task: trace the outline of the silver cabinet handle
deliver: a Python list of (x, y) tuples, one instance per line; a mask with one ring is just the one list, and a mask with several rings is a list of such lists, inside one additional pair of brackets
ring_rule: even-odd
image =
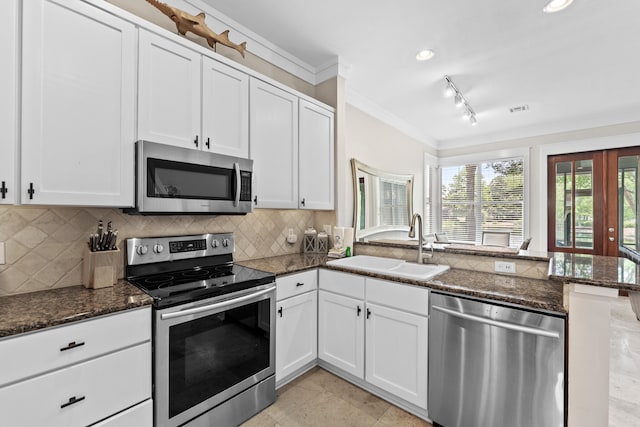
[(269, 288), (252, 293), (251, 294), (228, 300), (203, 306), (192, 308), (170, 313), (162, 314), (160, 319), (165, 320), (204, 312), (217, 310), (237, 303), (246, 301), (266, 294), (276, 289), (276, 285)]
[(519, 332), (542, 336), (553, 338), (560, 338), (559, 333), (555, 331), (547, 331), (542, 329), (503, 322), (460, 312), (437, 306), (432, 306), (432, 309), (452, 316), (476, 322)]

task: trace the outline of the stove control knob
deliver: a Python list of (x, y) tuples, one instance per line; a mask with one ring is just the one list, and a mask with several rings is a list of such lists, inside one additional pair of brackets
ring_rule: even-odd
[(230, 242), (229, 239), (225, 239), (227, 238), (223, 239), (222, 243), (223, 247), (228, 247)]
[(215, 239), (214, 238), (211, 242), (211, 247), (213, 248), (217, 248), (219, 245), (219, 241)]
[(159, 253), (163, 252), (164, 248), (162, 244), (156, 243), (154, 246), (153, 251), (157, 254), (161, 254)]
[(148, 251), (148, 247), (145, 245), (139, 245), (138, 247), (137, 245), (136, 251), (138, 255), (146, 255)]

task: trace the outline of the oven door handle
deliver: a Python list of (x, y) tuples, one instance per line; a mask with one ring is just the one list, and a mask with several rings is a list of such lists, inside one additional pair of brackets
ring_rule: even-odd
[(198, 307), (192, 308), (170, 313), (161, 314), (161, 319), (166, 320), (200, 313), (208, 311), (211, 311), (227, 307), (234, 304), (247, 301), (266, 294), (276, 289), (276, 285), (269, 288), (236, 298), (221, 302)]
[(237, 207), (239, 203), (241, 190), (241, 182), (240, 167), (238, 162), (234, 162), (235, 180), (235, 196), (233, 204), (234, 207)]

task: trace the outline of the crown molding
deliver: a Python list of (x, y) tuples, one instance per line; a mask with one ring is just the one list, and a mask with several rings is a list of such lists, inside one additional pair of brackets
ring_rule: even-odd
[(379, 120), (391, 126), (422, 143), (431, 147), (437, 150), (437, 141), (422, 132), (402, 119), (348, 87), (346, 93), (346, 102)]

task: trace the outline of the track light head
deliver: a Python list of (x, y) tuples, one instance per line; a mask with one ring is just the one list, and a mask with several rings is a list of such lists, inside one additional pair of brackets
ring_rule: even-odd
[(455, 91), (453, 87), (449, 81), (444, 91), (444, 95), (447, 97), (450, 97), (454, 95)]
[(459, 108), (463, 106), (464, 102), (462, 97), (460, 93), (456, 93), (454, 100), (455, 105)]

